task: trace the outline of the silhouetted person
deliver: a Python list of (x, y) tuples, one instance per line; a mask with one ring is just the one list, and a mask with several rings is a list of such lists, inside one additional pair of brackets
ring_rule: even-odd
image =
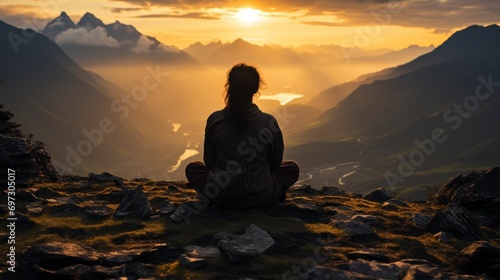
[(190, 162), (186, 168), (186, 176), (190, 184), (203, 199), (208, 199), (211, 203), (222, 207), (237, 208), (266, 207), (285, 200), (287, 190), (299, 179), (299, 165), (292, 161), (283, 161), (284, 146), (282, 133), (275, 118), (271, 115), (263, 112), (252, 102), (254, 96), (263, 84), (258, 71), (254, 67), (243, 64), (236, 64), (228, 73), (227, 77), (225, 101), (226, 107), (222, 110), (212, 113), (208, 118), (205, 131), (204, 150), (204, 162)]

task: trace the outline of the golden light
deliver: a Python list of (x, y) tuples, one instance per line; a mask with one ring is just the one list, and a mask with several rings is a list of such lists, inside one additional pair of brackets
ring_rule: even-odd
[(260, 11), (255, 9), (249, 8), (241, 8), (235, 15), (235, 17), (239, 20), (245, 23), (253, 23), (259, 20), (260, 18)]

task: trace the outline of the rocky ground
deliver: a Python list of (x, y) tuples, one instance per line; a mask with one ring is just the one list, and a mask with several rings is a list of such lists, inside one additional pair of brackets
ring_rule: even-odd
[(395, 199), (382, 189), (364, 196), (329, 187), (316, 190), (307, 185), (292, 187), (285, 203), (268, 208), (248, 210), (223, 210), (201, 204), (195, 193), (182, 182), (166, 182), (144, 179), (126, 180), (107, 174), (92, 174), (88, 177), (66, 177), (59, 181), (33, 183), (16, 189), (16, 273), (10, 272), (6, 257), (8, 245), (6, 192), (0, 195), (2, 222), (1, 233), (2, 279), (275, 279), (496, 279), (500, 277), (500, 197), (498, 193), (500, 181), (500, 168), (494, 168), (487, 171), (454, 178), (429, 201), (411, 202)]
[(365, 195), (350, 193), (331, 186), (317, 190), (307, 185), (292, 187), (286, 202), (269, 208), (246, 210), (224, 210), (204, 205), (184, 182), (167, 182), (145, 179), (125, 180), (109, 174), (91, 174), (87, 177), (60, 177), (52, 165), (42, 143), (20, 133), (19, 124), (11, 121), (13, 114), (0, 106), (0, 168), (8, 173), (15, 169), (15, 176), (1, 176), (0, 213), (2, 220), (0, 230), (0, 279), (291, 279), (500, 279), (500, 167), (453, 178), (427, 201), (411, 202), (400, 200), (381, 189)]

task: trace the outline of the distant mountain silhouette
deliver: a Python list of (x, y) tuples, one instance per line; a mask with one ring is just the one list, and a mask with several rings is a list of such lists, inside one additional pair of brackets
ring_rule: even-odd
[[(47, 144), (47, 150), (58, 162), (66, 164), (68, 154), (72, 154), (73, 162), (78, 162), (77, 157), (81, 158), (82, 164), (69, 165), (74, 171), (82, 173), (91, 170), (115, 170), (123, 175), (123, 168), (132, 161), (147, 160), (146, 152), (151, 152), (162, 145), (168, 150), (183, 153), (176, 146), (165, 142), (166, 137), (173, 128), (151, 112), (150, 108), (145, 104), (132, 100), (132, 106), (122, 99), (131, 95), (94, 73), (87, 72), (66, 55), (60, 47), (42, 34), (36, 34), (34, 37), (22, 40), (24, 31), (0, 21), (0, 46), (2, 50), (0, 57), (2, 64), (0, 68), (0, 76), (4, 82), (0, 90), (3, 103), (17, 113), (15, 118), (23, 123), (23, 128)], [(18, 52), (13, 48), (12, 37), (21, 42), (17, 46)], [(106, 132), (96, 132), (104, 126), (110, 129)], [(93, 138), (94, 142), (91, 146), (82, 142), (91, 143)], [(144, 145), (149, 145), (150, 149), (144, 149)], [(171, 164), (175, 163), (175, 159), (171, 158)], [(155, 160), (159, 159), (156, 153)]]
[(183, 50), (188, 53), (193, 57), (198, 60), (202, 62), (206, 61), (210, 56), (224, 45), (220, 40), (219, 41), (215, 41), (207, 44), (206, 45), (199, 42), (193, 43)]
[[(425, 158), (425, 163), (418, 167), (415, 175), (407, 177), (401, 185), (407, 186), (426, 183), (446, 178), (460, 171), (478, 169), (486, 166), (498, 164), (500, 149), (500, 136), (495, 128), (500, 117), (500, 98), (496, 92), (500, 91), (500, 87), (485, 100), (481, 101), (474, 97), (477, 88), (481, 85), (481, 94), (487, 94), (488, 90), (496, 89), (483, 80), (500, 81), (500, 26), (492, 25), (487, 27), (471, 26), (452, 35), (448, 40), (431, 52), (403, 65), (366, 77), (356, 89), (335, 107), (329, 110), (307, 128), (291, 136), (291, 141), (302, 143), (321, 142), (335, 143), (349, 141), (355, 142), (359, 141), (365, 145), (362, 160), (373, 168), (377, 168), (380, 180), (375, 184), (386, 184), (383, 175), (386, 170), (397, 172), (399, 155), (407, 157), (409, 153), (418, 149), (414, 141), (432, 137), (433, 129), (442, 128), (448, 140), (443, 144), (437, 144), (435, 152)], [(456, 112), (455, 103), (464, 106), (473, 106), (474, 111), (462, 113)]]
[(88, 12), (83, 15), (83, 16), (80, 20), (76, 25), (77, 29), (78, 27), (82, 27), (91, 30), (95, 29), (97, 27), (105, 27), (105, 25), (101, 20), (97, 18), (92, 14)]
[(195, 63), (195, 61), (190, 55), (174, 46), (169, 46), (159, 42), (156, 38), (142, 34), (133, 26), (116, 21), (111, 24), (105, 24), (98, 18), (89, 12), (85, 13), (78, 23), (75, 25), (64, 11), (60, 16), (48, 23), (42, 32), (57, 43), (74, 59), (79, 63), (86, 66), (116, 62), (128, 63), (132, 62), (161, 63)]
[(282, 66), (290, 64), (300, 65), (304, 66), (309, 64), (309, 62), (296, 53), (288, 49), (282, 48), (276, 48), (269, 46), (261, 46), (250, 43), (240, 38), (239, 38), (231, 43), (225, 44), (219, 48), (210, 56), (206, 59), (206, 63), (218, 65), (232, 65), (244, 61), (251, 64), (259, 65), (277, 65)]
[(394, 61), (395, 65), (406, 63), (422, 55), (430, 52), (436, 48), (432, 45), (426, 47), (415, 45), (411, 45), (407, 47), (400, 50), (394, 51), (390, 51), (381, 55), (371, 55), (363, 56), (352, 58), (353, 63), (378, 63), (383, 62), (389, 60)]
[(48, 37), (53, 38), (64, 31), (68, 29), (72, 29), (76, 28), (76, 26), (69, 16), (68, 16), (66, 12), (61, 12), (60, 16), (49, 22), (42, 31), (42, 33), (46, 34)]

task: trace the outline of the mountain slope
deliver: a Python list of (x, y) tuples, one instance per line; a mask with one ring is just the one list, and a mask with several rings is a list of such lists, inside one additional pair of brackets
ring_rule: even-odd
[[(17, 54), (8, 39), (13, 37), (22, 38), (24, 31), (0, 21), (0, 45), (3, 51), (0, 55), (1, 62), (0, 76), (3, 81), (1, 98), (4, 103), (16, 113), (16, 119), (24, 124), (23, 128), (32, 133), (47, 144), (47, 149), (58, 163), (57, 167), (83, 173), (92, 170), (115, 170), (123, 175), (124, 166), (137, 159), (148, 160), (144, 153), (155, 153), (144, 148), (146, 144), (151, 147), (158, 146), (171, 129), (162, 120), (151, 114), (146, 106), (131, 99), (131, 93), (127, 93), (96, 75), (84, 70), (70, 58), (54, 43), (42, 34), (38, 34), (18, 46)], [(173, 144), (164, 143), (163, 151), (176, 148)], [(121, 98), (128, 97), (131, 103), (127, 103)], [(165, 161), (166, 165), (175, 163)]]
[[(380, 79), (368, 84), (361, 85), (344, 100), (321, 116), (315, 123), (304, 130), (291, 136), (292, 141), (303, 143), (317, 142), (360, 141), (365, 144), (363, 160), (366, 164), (379, 170), (379, 179), (376, 184), (387, 184), (383, 175), (388, 171), (396, 172), (401, 164), (400, 155), (407, 159), (411, 153), (419, 149), (414, 141), (432, 138), (435, 129), (442, 129), (446, 139), (445, 144), (437, 146), (411, 174), (397, 181), (401, 185), (409, 186), (433, 181), (445, 178), (459, 171), (475, 169), (498, 163), (497, 155), (500, 150), (500, 136), (491, 128), (496, 127), (496, 120), (500, 118), (500, 97), (493, 92), (500, 79), (500, 49), (500, 26), (493, 25), (488, 27), (472, 26), (456, 33), (432, 52), (391, 70)], [(474, 93), (480, 85), (482, 95), (489, 95), (481, 101)]]

